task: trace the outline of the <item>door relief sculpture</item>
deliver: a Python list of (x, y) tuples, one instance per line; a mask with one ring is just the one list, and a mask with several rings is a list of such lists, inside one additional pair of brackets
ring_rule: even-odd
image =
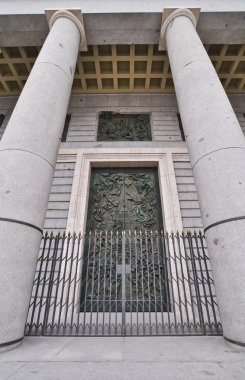
[(89, 247), (85, 246), (86, 264), (83, 269), (81, 300), (81, 311), (91, 310), (96, 311), (160, 311), (166, 308), (166, 268), (164, 264), (164, 258), (159, 255), (159, 247), (153, 247), (151, 235), (162, 229), (161, 204), (160, 199), (157, 169), (153, 168), (135, 168), (105, 169), (92, 169), (87, 222), (87, 234), (91, 231), (94, 238), (90, 239)]

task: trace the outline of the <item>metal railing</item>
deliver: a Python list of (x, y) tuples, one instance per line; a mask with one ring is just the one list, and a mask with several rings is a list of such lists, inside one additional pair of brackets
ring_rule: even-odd
[(200, 233), (168, 235), (161, 232), (149, 232), (129, 231), (107, 232), (94, 231), (84, 236), (74, 234), (60, 235), (46, 234), (42, 239), (26, 326), (26, 335), (60, 335), (105, 336), (155, 335), (218, 335), (222, 333), (215, 290), (204, 236)]

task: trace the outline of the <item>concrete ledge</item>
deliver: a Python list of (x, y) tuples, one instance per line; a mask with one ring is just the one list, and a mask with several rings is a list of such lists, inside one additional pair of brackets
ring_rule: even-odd
[[(162, 9), (156, 12), (144, 12), (140, 11), (136, 12), (113, 13), (110, 7), (110, 14), (104, 7), (105, 13), (87, 13), (83, 11), (84, 25), (88, 44), (97, 44), (101, 45), (110, 44), (158, 44), (159, 40), (162, 14)], [(31, 11), (22, 14), (17, 11), (7, 14), (2, 5), (2, 11), (0, 8), (0, 46), (41, 46), (43, 43), (49, 31), (47, 21), (43, 11), (35, 13)], [(243, 11), (238, 11), (234, 4), (233, 11), (221, 12), (205, 12), (202, 8), (198, 24), (197, 31), (204, 44), (244, 44), (245, 25), (244, 21), (245, 13), (245, 5)], [(96, 7), (92, 10), (98, 12)], [(141, 10), (146, 9), (141, 5)]]

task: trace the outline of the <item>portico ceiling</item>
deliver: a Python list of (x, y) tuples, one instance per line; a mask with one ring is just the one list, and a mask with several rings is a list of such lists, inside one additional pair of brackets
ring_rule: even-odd
[[(92, 45), (88, 46), (88, 51), (79, 53), (72, 91), (74, 93), (174, 93), (174, 87), (168, 57), (166, 51), (158, 52), (158, 45), (135, 45)], [(26, 47), (5, 47), (0, 49), (0, 96), (19, 95), (27, 79), (41, 47), (31, 46)], [(204, 45), (227, 93), (245, 93), (245, 45), (222, 45)]]

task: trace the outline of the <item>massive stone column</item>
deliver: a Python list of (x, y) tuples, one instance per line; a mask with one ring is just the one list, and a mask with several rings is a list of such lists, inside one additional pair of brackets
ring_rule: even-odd
[(29, 303), (44, 220), (55, 164), (71, 90), (79, 47), (85, 38), (83, 26), (76, 16), (68, 11), (58, 11), (51, 16), (50, 25), (51, 29), (21, 94), (0, 144), (0, 290), (0, 350), (9, 349), (19, 344), (23, 338), (25, 324)]
[(186, 9), (179, 9), (172, 12), (165, 21), (161, 30), (161, 38), (165, 38), (179, 107), (191, 161), (201, 209), (214, 278), (225, 339), (242, 347), (245, 343), (245, 139), (231, 105), (195, 28), (196, 22), (192, 12)]

